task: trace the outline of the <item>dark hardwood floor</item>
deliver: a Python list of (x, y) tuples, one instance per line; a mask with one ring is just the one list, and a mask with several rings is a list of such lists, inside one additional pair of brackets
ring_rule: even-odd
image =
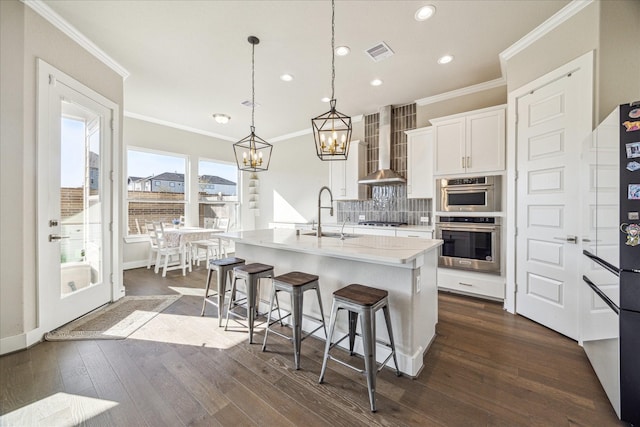
[[(443, 293), (439, 297), (439, 320), (436, 339), (424, 360), (425, 366), (418, 378), (397, 377), (387, 368), (378, 375), (377, 394), (378, 413), (370, 413), (365, 376), (330, 362), (324, 384), (318, 385), (324, 342), (310, 337), (302, 345), (302, 370), (294, 370), (290, 343), (274, 335), (267, 352), (262, 353), (260, 344), (248, 345), (245, 333), (222, 331), (210, 305), (206, 317), (200, 317), (205, 271), (202, 267), (183, 278), (179, 271), (170, 272), (165, 279), (144, 268), (125, 272), (126, 293), (133, 295), (182, 293), (183, 297), (125, 340), (48, 342), (0, 358), (0, 426), (27, 425), (63, 426), (74, 425), (161, 426), (262, 425), (346, 426), (373, 425), (398, 426), (611, 426), (620, 425), (583, 351), (576, 343), (522, 317), (505, 313), (500, 304)], [(255, 339), (261, 343), (261, 331)]]

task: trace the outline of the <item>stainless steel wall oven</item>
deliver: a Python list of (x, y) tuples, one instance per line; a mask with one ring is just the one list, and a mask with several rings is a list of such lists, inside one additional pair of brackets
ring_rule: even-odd
[(483, 176), (481, 177), (449, 178), (441, 178), (436, 180), (437, 193), (436, 196), (436, 210), (444, 212), (497, 212), (501, 211), (501, 176)]
[(445, 241), (440, 250), (438, 265), (442, 267), (452, 268), (496, 274), (500, 274), (501, 270), (500, 257), (500, 241), (501, 217), (472, 217), (450, 216), (438, 216), (436, 224), (436, 238)]

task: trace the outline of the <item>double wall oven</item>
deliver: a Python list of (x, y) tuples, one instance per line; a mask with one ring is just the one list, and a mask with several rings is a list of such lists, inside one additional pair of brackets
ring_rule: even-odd
[(501, 210), (501, 176), (482, 176), (480, 177), (442, 178), (436, 181), (437, 193), (436, 210), (442, 213), (450, 213), (451, 215), (436, 217), (436, 238), (444, 240), (444, 244), (440, 249), (439, 266), (444, 267), (495, 274), (501, 274), (500, 254), (501, 250), (501, 218), (494, 216), (459, 216), (460, 214), (479, 213), (495, 214)]

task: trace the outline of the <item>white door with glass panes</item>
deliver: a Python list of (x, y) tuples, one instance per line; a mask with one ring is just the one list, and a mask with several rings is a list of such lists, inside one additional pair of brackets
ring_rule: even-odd
[(114, 135), (112, 125), (117, 106), (113, 103), (42, 61), (39, 61), (38, 112), (38, 212), (37, 216), (38, 256), (37, 260), (39, 328), (45, 333), (79, 317), (113, 300), (113, 272), (111, 191), (112, 150)]
[(538, 85), (517, 98), (517, 174), (516, 297), (516, 312), (574, 339), (578, 339), (578, 286), (584, 286), (578, 276), (581, 255), (578, 240), (581, 215), (579, 201), (580, 155), (583, 141), (591, 131), (592, 62), (590, 57), (570, 63), (547, 76)]

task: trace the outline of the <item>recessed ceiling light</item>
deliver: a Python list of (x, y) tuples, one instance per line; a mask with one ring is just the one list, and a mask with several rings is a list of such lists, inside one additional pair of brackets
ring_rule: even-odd
[(453, 56), (451, 55), (445, 55), (443, 56), (436, 61), (440, 64), (445, 64), (449, 63), (453, 60)]
[(428, 19), (434, 15), (436, 10), (434, 5), (427, 5), (422, 7), (417, 10), (414, 16), (417, 21), (424, 21)]
[(282, 81), (289, 82), (293, 80), (294, 78), (294, 76), (290, 74), (284, 73), (286, 74), (281, 75), (280, 78)]
[(382, 85), (383, 81), (379, 79), (375, 79), (370, 82), (370, 84), (373, 86), (378, 86)]
[(321, 101), (326, 103), (330, 102), (330, 98), (328, 97), (323, 97), (321, 100)]
[(350, 48), (346, 46), (340, 46), (335, 49), (335, 54), (339, 56), (345, 56), (349, 54), (350, 52)]
[(221, 124), (225, 124), (229, 122), (230, 118), (231, 119), (229, 115), (216, 113), (217, 114), (213, 114), (213, 117), (216, 122)]

